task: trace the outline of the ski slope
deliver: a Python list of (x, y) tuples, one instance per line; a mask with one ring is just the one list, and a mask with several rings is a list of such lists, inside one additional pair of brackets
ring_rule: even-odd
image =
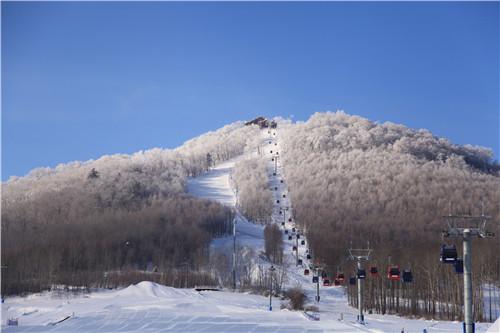
[[(295, 312), (280, 308), (281, 299), (273, 298), (273, 311), (269, 311), (269, 298), (253, 294), (224, 291), (197, 291), (190, 289), (179, 289), (163, 286), (150, 282), (144, 282), (119, 290), (96, 290), (89, 294), (72, 295), (67, 293), (46, 292), (25, 297), (8, 297), (2, 307), (2, 332), (236, 332), (286, 332), (291, 333), (298, 332), (342, 332), (346, 333), (365, 332), (381, 333), (420, 332), (426, 329), (428, 333), (443, 332), (461, 332), (461, 323), (410, 319), (389, 315), (366, 315), (366, 326), (356, 323), (357, 310), (347, 306), (347, 299), (342, 287), (321, 287), (319, 304), (314, 301), (316, 286), (311, 283), (311, 276), (303, 276), (303, 270), (310, 264), (306, 258), (307, 243), (299, 246), (299, 258), (303, 259), (303, 265), (297, 267), (295, 254), (290, 249), (297, 244), (296, 237), (291, 241), (284, 235), (288, 279), (285, 286), (302, 285), (309, 298), (309, 303), (319, 307), (319, 321), (313, 321), (301, 312)], [(273, 222), (290, 231), (294, 226), (286, 181), (278, 158), (277, 175), (273, 175), (275, 163), (272, 159), (280, 149), (279, 132), (262, 130), (260, 156), (268, 161), (270, 185), (274, 192)], [(231, 187), (231, 173), (236, 162), (257, 154), (257, 152), (250, 152), (219, 165), (202, 176), (188, 180), (187, 188), (192, 195), (217, 201), (237, 211), (237, 199)], [(237, 212), (236, 234), (238, 247), (246, 248), (253, 257), (250, 265), (269, 267), (260, 254), (264, 248), (263, 227), (251, 223)], [(211, 250), (232, 253), (233, 237), (224, 237), (212, 241)], [(476, 325), (476, 332), (486, 332), (490, 325), (493, 333), (500, 325), (485, 324)], [(19, 327), (5, 326), (7, 318), (18, 318)], [(282, 220), (286, 226), (281, 226)]]
[(206, 173), (198, 177), (188, 179), (187, 186), (188, 192), (194, 196), (217, 201), (227, 206), (235, 207), (236, 203), (236, 196), (230, 185), (230, 176), (236, 162), (242, 159), (243, 155), (218, 165)]
[[(239, 213), (236, 208), (237, 201), (235, 193), (231, 186), (231, 174), (236, 163), (244, 159), (256, 155), (251, 152), (250, 153), (242, 155), (220, 164), (215, 167), (208, 172), (195, 178), (190, 178), (187, 183), (187, 189), (190, 194), (197, 197), (216, 201), (224, 205), (235, 209), (236, 213), (236, 225), (237, 223), (236, 233), (239, 247), (244, 247), (259, 252), (263, 250), (264, 246), (263, 237), (263, 226), (251, 223)], [(225, 253), (232, 253), (233, 247), (233, 236), (219, 238), (214, 240), (211, 245), (211, 251), (221, 251)]]

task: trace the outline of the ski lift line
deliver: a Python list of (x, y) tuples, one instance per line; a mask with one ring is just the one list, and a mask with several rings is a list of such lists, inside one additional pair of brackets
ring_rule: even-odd
[[(296, 261), (297, 265), (303, 265), (303, 259), (299, 259), (299, 246), (298, 241), (300, 237), (298, 233), (300, 231), (295, 228), (294, 224), (292, 224), (292, 219), (293, 218), (289, 217), (288, 222), (293, 225), (292, 231), (296, 232), (296, 237), (294, 237), (288, 233), (288, 231), (286, 228), (286, 211), (280, 207), (279, 215), (283, 215), (283, 221), (282, 225), (284, 226), (285, 230), (285, 235), (288, 234), (289, 241), (295, 238), (296, 242), (296, 246), (294, 246), (296, 253)], [(278, 167), (278, 158), (279, 152), (276, 151), (276, 156), (273, 157), (272, 162), (275, 162), (274, 171), (273, 175), (277, 175)], [(274, 187), (274, 188), (278, 195), (278, 197), (283, 197), (281, 198), (286, 199), (286, 188), (279, 194), (277, 186)], [(279, 180), (281, 184), (286, 185), (283, 178)], [(305, 241), (303, 238), (301, 241), (301, 245), (305, 245)], [(279, 204), (280, 202), (278, 198), (276, 198), (276, 204)], [(307, 259), (311, 259), (311, 256), (308, 252)], [(276, 132), (272, 134), (276, 137)], [(274, 144), (277, 146), (277, 143)], [(280, 167), (281, 170), (281, 164)], [(306, 273), (306, 271), (303, 272)], [(275, 220), (277, 219), (272, 219)], [(272, 151), (271, 152), (272, 155)]]

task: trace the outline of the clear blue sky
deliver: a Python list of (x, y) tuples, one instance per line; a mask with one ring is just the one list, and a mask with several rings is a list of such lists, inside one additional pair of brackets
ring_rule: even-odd
[(187, 139), (237, 120), (251, 119), (256, 116), (293, 115), (295, 120), (306, 120), (313, 112), (340, 109), (378, 121), (390, 121), (417, 128), (426, 128), (457, 143), (482, 145), (493, 148), (498, 159), (499, 151), (499, 3), (261, 3), (61, 3), (2, 3), (2, 179), (25, 174), (34, 167), (53, 166), (63, 162), (96, 158), (104, 154), (129, 153), (154, 147), (176, 147)]

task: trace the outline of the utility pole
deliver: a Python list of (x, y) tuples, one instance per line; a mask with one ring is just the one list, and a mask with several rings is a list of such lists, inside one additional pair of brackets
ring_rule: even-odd
[(235, 206), (238, 207), (239, 205), (239, 197), (238, 195), (239, 191), (237, 185), (235, 188), (235, 200), (236, 198)]
[(286, 208), (288, 207), (283, 206), (282, 208), (281, 206), (282, 213), (283, 211), (283, 216), (284, 220), (283, 220), (286, 224)]
[[(283, 216), (283, 221), (286, 225), (286, 211), (288, 211), (289, 207), (285, 206), (281, 206), (283, 207), (280, 207), (280, 212), (282, 212)], [(286, 228), (286, 226), (282, 226), (284, 227), (285, 230)]]
[(300, 236), (297, 229), (296, 230), (296, 266), (299, 266), (299, 260), (298, 249), (299, 243), (298, 241)]
[(318, 302), (320, 301), (319, 288), (319, 274), (320, 268), (319, 266), (315, 266), (314, 269), (315, 269), (316, 279), (316, 289), (317, 293), (315, 298), (316, 302)]
[(273, 281), (273, 274), (275, 270), (274, 266), (271, 266), (269, 270), (270, 270), (270, 293), (269, 306), (269, 310), (272, 311), (272, 299)]
[(475, 333), (475, 325), (473, 319), (473, 300), (472, 277), (472, 238), (480, 238), (495, 237), (494, 233), (486, 230), (486, 225), (491, 216), (484, 216), (484, 207), (481, 216), (463, 215), (452, 215), (444, 216), (447, 228), (442, 233), (443, 237), (448, 238), (461, 238), (463, 243), (463, 258), (464, 270), (463, 274), (464, 284), (464, 314), (463, 333)]
[[(0, 269), (1, 268), (2, 269), (6, 269), (9, 267), (6, 265), (1, 265)], [(1, 302), (2, 304), (4, 303), (4, 299), (2, 294), (0, 297), (1, 298)]]
[(233, 219), (233, 253), (232, 268), (233, 286), (233, 291), (237, 290), (236, 289), (236, 215)]
[(360, 248), (356, 249), (352, 248), (349, 249), (349, 259), (357, 261), (357, 286), (358, 310), (358, 314), (357, 321), (361, 324), (365, 324), (363, 310), (363, 286), (362, 282), (365, 277), (361, 277), (360, 273), (363, 269), (362, 264), (362, 260), (368, 261), (370, 257), (372, 250), (368, 247), (366, 248)]
[(473, 317), (473, 303), (472, 296), (473, 298), (472, 281), (472, 262), (471, 257), (472, 253), (471, 248), (471, 234), (470, 229), (465, 229), (463, 232), (463, 250), (464, 272), (463, 276), (464, 280), (464, 333), (472, 333), (475, 331)]

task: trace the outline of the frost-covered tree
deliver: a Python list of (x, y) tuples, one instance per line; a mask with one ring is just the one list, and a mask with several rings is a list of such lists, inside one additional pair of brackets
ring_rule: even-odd
[(265, 252), (266, 255), (272, 263), (277, 264), (283, 264), (283, 236), (281, 231), (277, 224), (267, 224), (264, 230)]
[[(190, 260), (192, 269), (199, 269), (206, 256), (206, 247), (210, 238), (223, 235), (227, 232), (227, 210), (217, 205), (205, 204), (198, 200), (187, 201), (185, 191), (186, 178), (205, 172), (210, 163), (206, 155), (212, 156), (212, 163), (218, 163), (238, 155), (248, 149), (247, 143), (254, 144), (249, 138), (255, 137), (259, 126), (246, 126), (242, 123), (235, 123), (192, 140), (174, 150), (156, 148), (127, 155), (123, 154), (107, 155), (95, 160), (62, 164), (54, 168), (37, 168), (24, 177), (13, 177), (2, 185), (2, 262), (9, 265), (8, 275), (2, 275), (2, 288), (7, 288), (9, 293), (46, 288), (50, 283), (70, 281), (65, 274), (73, 271), (84, 277), (78, 281), (86, 285), (95, 280), (87, 275), (91, 271), (100, 272), (104, 269), (120, 269), (126, 264), (143, 267), (146, 262), (152, 260), (165, 269), (172, 269), (182, 261)], [(143, 237), (146, 241), (141, 240), (141, 249), (134, 247), (125, 254), (120, 242), (125, 241), (127, 237)], [(162, 239), (161, 252), (149, 247), (164, 236), (169, 239)], [(40, 281), (36, 285), (28, 281)]]
[[(422, 292), (421, 297), (428, 300), (429, 295), (423, 293), (427, 283), (434, 282), (435, 276), (423, 274), (426, 270), (438, 272), (441, 268), (437, 259), (439, 253), (440, 231), (443, 227), (442, 215), (448, 214), (451, 206), (452, 213), (480, 213), (481, 203), (494, 220), (500, 221), (500, 177), (498, 164), (492, 160), (492, 150), (480, 147), (456, 145), (445, 139), (436, 137), (426, 130), (416, 130), (391, 123), (379, 124), (357, 116), (351, 116), (343, 112), (314, 114), (307, 122), (280, 127), (282, 149), (280, 153), (290, 192), (289, 196), (293, 205), (295, 221), (306, 229), (313, 256), (326, 264), (331, 274), (344, 262), (346, 251), (351, 242), (363, 246), (369, 241), (374, 250), (374, 258), (384, 269), (390, 255), (393, 263), (415, 268), (415, 292)], [(483, 240), (480, 245), (484, 260), (498, 268), (498, 257), (494, 254), (500, 251), (499, 240)], [(439, 286), (443, 299), (434, 298), (431, 302), (446, 302), (453, 291), (450, 286)], [(414, 309), (413, 314), (430, 314), (432, 310)], [(489, 270), (495, 280), (500, 282), (500, 272), (493, 273)], [(443, 316), (452, 316), (452, 311), (440, 313)], [(493, 231), (499, 231), (498, 225), (492, 225)], [(344, 265), (344, 269), (353, 269)]]
[(238, 190), (237, 194), (240, 208), (243, 214), (248, 218), (256, 222), (262, 223), (269, 222), (272, 212), (273, 205), (272, 192), (269, 188), (269, 183), (266, 162), (260, 158), (249, 158), (236, 163), (232, 177), (235, 186)]

